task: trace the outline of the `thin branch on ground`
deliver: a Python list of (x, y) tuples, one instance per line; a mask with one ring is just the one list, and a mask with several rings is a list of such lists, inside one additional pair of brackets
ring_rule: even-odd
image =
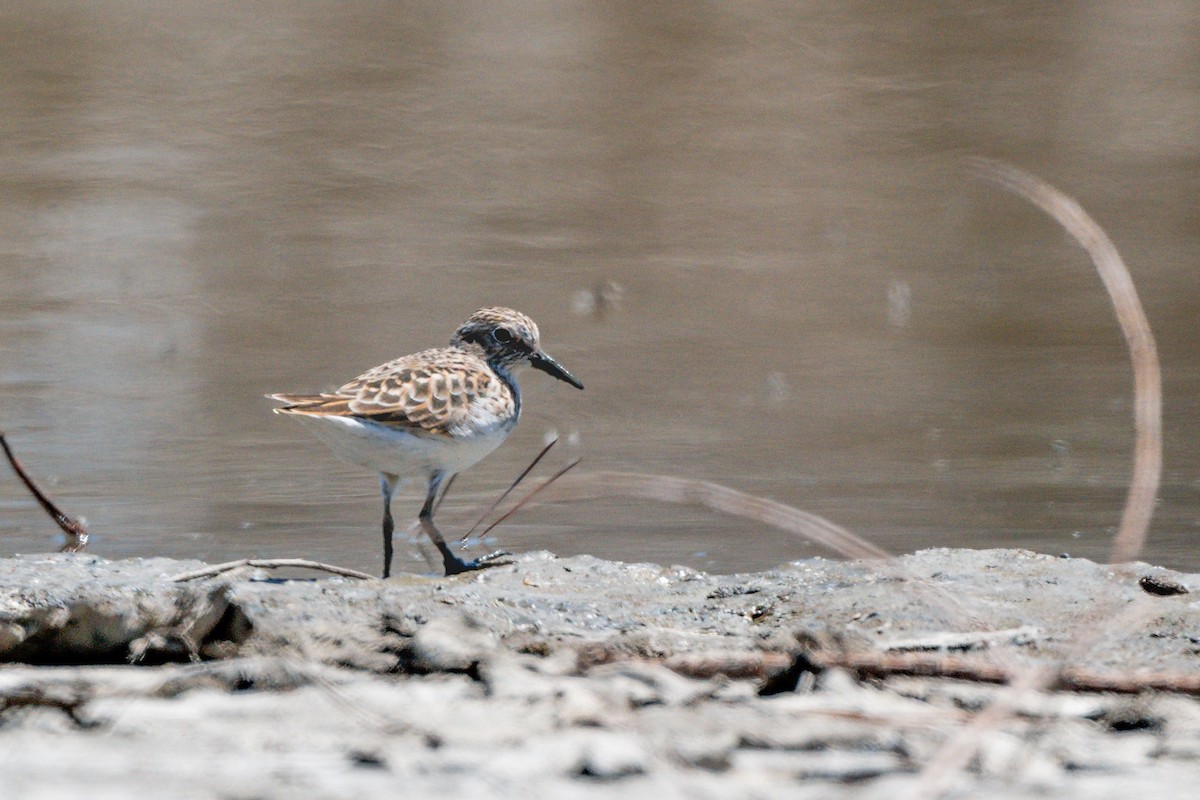
[[(1014, 683), (1019, 676), (1014, 670), (982, 659), (920, 653), (896, 653), (892, 652), (845, 654), (816, 651), (804, 654), (809, 662), (821, 668), (840, 668), (850, 672), (860, 679), (883, 679), (900, 676), (966, 680), (977, 683), (1006, 685)], [(1151, 671), (1107, 672), (1071, 667), (1065, 667), (1046, 676), (1044, 691), (1058, 691), (1132, 694), (1154, 691), (1200, 696), (1200, 674), (1192, 673)]]
[(90, 534), (82, 522), (66, 514), (44, 493), (23, 467), (12, 451), (4, 433), (0, 432), (0, 446), (13, 470), (45, 511), (65, 534), (67, 539), (60, 552), (81, 552), (87, 545)]
[[(758, 650), (719, 651), (679, 654), (663, 658), (637, 657), (613, 647), (599, 644), (578, 649), (576, 668), (583, 671), (602, 664), (629, 662), (660, 664), (677, 673), (691, 678), (706, 679), (722, 676), (729, 678), (767, 680), (799, 664), (807, 671), (820, 672), (830, 669), (846, 670), (859, 680), (883, 680), (900, 677), (958, 680), (1001, 686), (1011, 685), (1029, 675), (1030, 667), (1006, 667), (980, 657), (967, 657), (927, 653), (871, 651), (857, 652), (820, 647), (793, 652)], [(1029, 687), (1040, 691), (1133, 694), (1155, 691), (1200, 697), (1200, 673), (1144, 670), (1128, 672), (1115, 672), (1067, 667), (1041, 676), (1043, 685)]]
[(50, 708), (59, 710), (65, 715), (80, 729), (90, 729), (98, 726), (98, 722), (83, 717), (80, 712), (89, 699), (86, 693), (76, 692), (67, 694), (57, 693), (47, 688), (39, 687), (24, 687), (0, 693), (0, 715), (14, 708)]
[(901, 639), (880, 643), (880, 647), (888, 652), (951, 651), (984, 650), (995, 646), (1012, 644), (1021, 645), (1031, 644), (1042, 638), (1041, 630), (1033, 626), (1021, 626), (1003, 630), (976, 630), (965, 632), (944, 632), (927, 634), (908, 639)]
[(375, 576), (359, 571), (305, 559), (293, 558), (283, 558), (279, 559), (245, 559), (222, 563), (183, 573), (167, 578), (173, 582), (183, 582), (201, 578), (215, 576), (233, 570), (246, 567), (267, 569), (286, 568), (302, 568), (326, 572), (341, 576), (365, 580), (378, 580)]

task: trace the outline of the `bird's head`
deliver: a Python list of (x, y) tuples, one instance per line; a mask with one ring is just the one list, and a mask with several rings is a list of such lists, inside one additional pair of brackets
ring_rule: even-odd
[(501, 307), (487, 307), (476, 311), (459, 327), (451, 341), (452, 345), (474, 344), (483, 349), (486, 360), (493, 365), (509, 369), (526, 364), (583, 390), (583, 384), (541, 348), (539, 329), (535, 322), (526, 315), (512, 309)]

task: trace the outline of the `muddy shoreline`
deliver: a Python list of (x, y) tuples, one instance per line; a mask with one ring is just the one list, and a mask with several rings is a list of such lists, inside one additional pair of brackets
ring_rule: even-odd
[[(1149, 785), (1186, 795), (1200, 778), (1200, 701), (1183, 692), (1057, 691), (1034, 687), (1020, 694), (979, 680), (878, 673), (820, 663), (819, 653), (945, 665), (985, 665), (1019, 675), (1063, 665), (1092, 676), (1195, 676), (1200, 666), (1200, 578), (1139, 564), (1119, 568), (1021, 551), (938, 549), (884, 562), (799, 561), (760, 573), (720, 576), (683, 568), (524, 553), (510, 565), (452, 579), (404, 575), (386, 582), (322, 576), (285, 578), (252, 568), (198, 580), (172, 580), (202, 563), (161, 559), (109, 561), (86, 555), (29, 556), (0, 560), (0, 796), (17, 798), (157, 796), (219, 798), (443, 796), (447, 797), (884, 797), (932, 785), (931, 767), (951, 741), (973, 741), (966, 767), (947, 771), (943, 785), (966, 797), (1116, 797)], [(1011, 710), (991, 725), (972, 728), (979, 710), (999, 701)]]

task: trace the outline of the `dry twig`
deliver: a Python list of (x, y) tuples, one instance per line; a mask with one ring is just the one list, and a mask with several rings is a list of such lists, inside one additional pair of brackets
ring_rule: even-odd
[(78, 728), (86, 729), (95, 728), (99, 724), (82, 716), (80, 710), (88, 701), (87, 693), (80, 692), (56, 693), (47, 687), (23, 687), (0, 693), (0, 715), (14, 708), (51, 708), (59, 710), (71, 720)]
[[(1128, 270), (1107, 234), (1075, 201), (1041, 179), (1010, 164), (987, 159), (975, 159), (970, 163), (978, 174), (1029, 201), (1057, 220), (1088, 252), (1109, 295), (1130, 352), (1134, 374), (1134, 409), (1136, 437), (1133, 472), (1120, 527), (1113, 543), (1110, 562), (1128, 562), (1140, 552), (1149, 530), (1162, 469), (1161, 375), (1154, 339)], [(1013, 714), (1023, 695), (1058, 685), (1070, 673), (1063, 661), (1031, 668), (1006, 676), (1007, 689), (925, 765), (915, 796), (938, 797), (947, 789), (953, 776), (961, 772), (976, 752), (983, 732), (995, 728), (1001, 720)], [(1106, 630), (1122, 628), (1114, 619), (1106, 625), (1094, 628), (1076, 646), (1077, 652), (1085, 652), (1102, 638)], [(1140, 616), (1145, 605), (1136, 603), (1121, 617)]]
[(82, 523), (59, 509), (39, 487), (21, 465), (8, 444), (5, 434), (0, 431), (0, 446), (14, 471), (41, 506), (66, 535), (67, 539), (60, 552), (81, 552), (87, 545), (90, 534)]
[(183, 582), (199, 578), (209, 577), (240, 568), (247, 567), (268, 569), (281, 568), (298, 568), (318, 570), (341, 576), (367, 580), (376, 580), (375, 576), (354, 570), (305, 559), (293, 558), (281, 559), (244, 559), (208, 566), (204, 568), (175, 575), (168, 579), (173, 582)]
[(579, 474), (558, 482), (547, 494), (547, 499), (561, 500), (592, 496), (629, 496), (674, 503), (699, 505), (717, 511), (756, 520), (804, 537), (849, 558), (883, 559), (892, 556), (888, 552), (828, 520), (785, 504), (711, 482), (663, 475), (602, 471)]
[[(1012, 684), (1023, 674), (1029, 671), (1028, 667), (1015, 670), (982, 659), (920, 653), (840, 653), (825, 651), (816, 651), (804, 654), (810, 663), (822, 669), (839, 668), (847, 670), (861, 679), (883, 679), (902, 676), (953, 679), (992, 684)], [(1048, 674), (1041, 688), (1048, 691), (1099, 692), (1134, 694), (1153, 691), (1200, 696), (1200, 675), (1193, 673), (1149, 671), (1103, 672), (1081, 668), (1066, 667)]]
[[(460, 546), (465, 546), (473, 534), (484, 521), (509, 495), (528, 475), (544, 457), (557, 443), (557, 438), (552, 438), (510, 485), (480, 516), (478, 520), (459, 540)], [(523, 505), (534, 493), (530, 493), (518, 506)], [(450, 488), (448, 484), (446, 491)], [(445, 491), (442, 496), (444, 500)]]
[(1154, 338), (1131, 276), (1111, 239), (1076, 201), (1041, 179), (1012, 165), (988, 159), (974, 159), (971, 164), (979, 174), (997, 185), (1022, 197), (1052, 217), (1070, 233), (1088, 253), (1108, 293), (1130, 353), (1134, 375), (1134, 410), (1136, 437), (1133, 472), (1119, 530), (1112, 547), (1110, 563), (1131, 561), (1142, 549), (1149, 529), (1162, 470), (1162, 396), (1160, 367)]
[(481, 539), (491, 531), (525, 506), (537, 495), (557, 481), (564, 475), (580, 463), (580, 459), (575, 459), (548, 478), (528, 493), (510, 509), (485, 528), (481, 535)]
[[(720, 651), (678, 654), (663, 658), (637, 657), (613, 647), (594, 645), (578, 649), (575, 667), (582, 671), (601, 664), (631, 662), (660, 664), (677, 673), (691, 678), (708, 679), (719, 676), (767, 681), (800, 664), (806, 671), (845, 670), (860, 680), (883, 680), (896, 677), (950, 679), (1007, 686), (1028, 678), (1031, 667), (1008, 667), (980, 658), (910, 652), (848, 652), (827, 648), (805, 649), (797, 653), (758, 650)], [(1044, 674), (1035, 667), (1042, 685), (1027, 688), (1045, 691), (1133, 694), (1156, 691), (1200, 697), (1200, 675), (1194, 673), (1153, 671), (1109, 672), (1064, 666), (1061, 670), (1050, 669)]]

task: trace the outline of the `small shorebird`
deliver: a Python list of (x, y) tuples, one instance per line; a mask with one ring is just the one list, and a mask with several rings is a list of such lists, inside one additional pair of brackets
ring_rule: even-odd
[(267, 396), (287, 404), (273, 411), (298, 418), (342, 460), (380, 472), (383, 501), (384, 578), (389, 577), (393, 552), (391, 501), (401, 477), (423, 477), (427, 482), (426, 497), (418, 518), (421, 525), (443, 557), (446, 576), (493, 565), (492, 556), (465, 562), (450, 551), (432, 519), (440, 487), (458, 472), (474, 464), (499, 446), (518, 423), (522, 396), (512, 370), (527, 364), (583, 390), (583, 384), (541, 349), (538, 327), (530, 317), (508, 308), (492, 307), (475, 311), (454, 334), (448, 347), (421, 351), (377, 366), (331, 393), (311, 395), (275, 394)]

